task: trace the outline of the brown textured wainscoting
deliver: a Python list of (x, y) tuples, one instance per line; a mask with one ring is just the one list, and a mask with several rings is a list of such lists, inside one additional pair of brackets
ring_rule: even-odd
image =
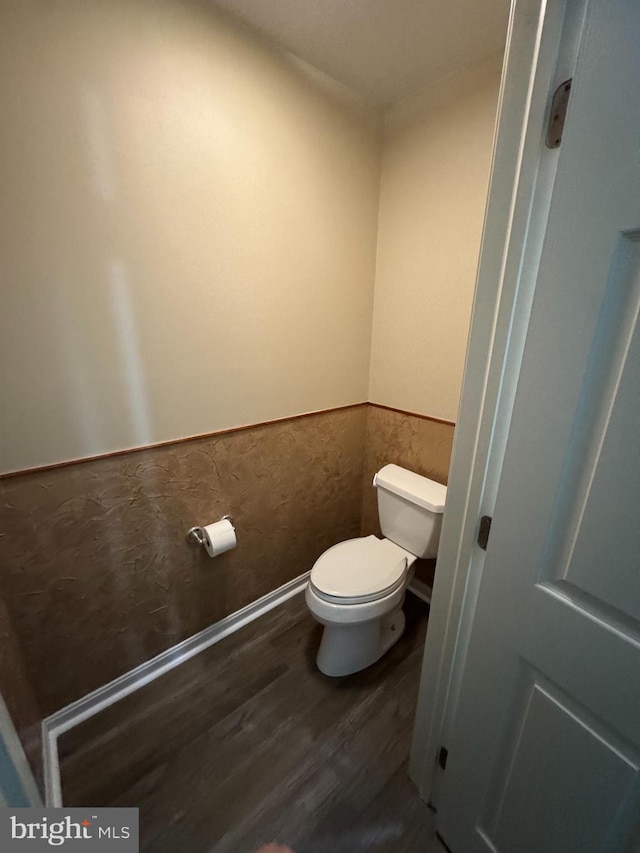
[(5, 602), (0, 596), (0, 691), (38, 783), (42, 786), (42, 770), (41, 713), (33, 693), (25, 668), (21, 652)]
[[(48, 469), (21, 473), (0, 480), (0, 594), (5, 602), (12, 640), (6, 643), (2, 677), (7, 681), (20, 672), (22, 681), (8, 689), (18, 724), (24, 736), (37, 712), (48, 715), (308, 570), (323, 551), (340, 540), (379, 531), (372, 474), (384, 464), (394, 462), (445, 483), (447, 479), (454, 425), (378, 406), (362, 404)], [(235, 519), (239, 547), (211, 561), (200, 547), (187, 545), (184, 534), (191, 525), (211, 522), (227, 512)], [(417, 577), (431, 584), (433, 561), (417, 568)], [(24, 698), (33, 692), (35, 704)]]
[[(449, 471), (454, 431), (454, 424), (380, 406), (370, 404), (368, 410), (365, 450), (361, 529), (361, 535), (381, 535), (378, 520), (376, 490), (372, 487), (373, 476), (384, 465), (394, 463), (446, 485)], [(434, 560), (423, 560), (416, 563), (416, 577), (428, 585), (433, 586)]]
[[(356, 406), (301, 418), (8, 478), (0, 481), (0, 539), (1, 593), (5, 598), (31, 685), (44, 715), (48, 715), (307, 570), (325, 549), (343, 539), (359, 535), (367, 406)], [(201, 547), (188, 545), (184, 537), (190, 526), (215, 520), (227, 512), (235, 518), (238, 548), (211, 561)]]

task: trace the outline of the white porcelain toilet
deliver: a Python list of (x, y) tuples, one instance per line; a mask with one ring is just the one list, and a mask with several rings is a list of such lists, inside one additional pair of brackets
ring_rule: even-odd
[(427, 478), (390, 463), (374, 476), (373, 484), (377, 489), (379, 520), (384, 539), (372, 535), (347, 540), (327, 549), (314, 564), (306, 590), (306, 602), (315, 619), (325, 626), (317, 658), (318, 669), (328, 676), (344, 676), (365, 668), (380, 658), (402, 635), (406, 621), (402, 609), (406, 588), (413, 575), (413, 565), (417, 558), (436, 557), (446, 496), (446, 487)]

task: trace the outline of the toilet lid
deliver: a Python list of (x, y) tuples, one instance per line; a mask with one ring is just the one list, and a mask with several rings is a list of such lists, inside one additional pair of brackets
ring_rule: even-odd
[(372, 535), (344, 541), (327, 550), (316, 562), (311, 572), (311, 583), (320, 592), (329, 596), (343, 598), (359, 598), (370, 596), (379, 596), (403, 582), (406, 572), (407, 558), (397, 546), (385, 539), (381, 540)]

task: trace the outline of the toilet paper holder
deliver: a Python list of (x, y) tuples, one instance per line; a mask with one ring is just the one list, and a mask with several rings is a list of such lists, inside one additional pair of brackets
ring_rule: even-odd
[[(194, 526), (189, 529), (186, 536), (187, 542), (204, 546), (205, 542), (202, 533), (202, 526)], [(229, 515), (223, 515), (220, 521), (225, 520), (229, 521), (235, 531), (234, 519)]]

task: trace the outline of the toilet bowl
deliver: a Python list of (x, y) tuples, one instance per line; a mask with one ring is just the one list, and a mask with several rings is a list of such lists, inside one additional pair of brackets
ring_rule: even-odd
[(322, 554), (313, 566), (305, 594), (307, 606), (314, 617), (324, 628), (316, 662), (320, 671), (329, 676), (344, 676), (365, 668), (379, 659), (402, 635), (405, 625), (405, 617), (402, 609), (406, 588), (413, 575), (413, 567), (417, 558), (436, 555), (447, 487), (395, 465), (386, 465), (373, 479), (378, 492), (378, 506), (383, 539), (372, 535), (348, 540), (335, 545)]
[(416, 557), (388, 540), (372, 536), (343, 541), (325, 552), (314, 566), (306, 591), (306, 603), (316, 620), (325, 626), (317, 658), (317, 666), (325, 675), (340, 676), (355, 672), (368, 666), (384, 654), (403, 633), (405, 622), (402, 606), (407, 585), (413, 574), (412, 567)]

